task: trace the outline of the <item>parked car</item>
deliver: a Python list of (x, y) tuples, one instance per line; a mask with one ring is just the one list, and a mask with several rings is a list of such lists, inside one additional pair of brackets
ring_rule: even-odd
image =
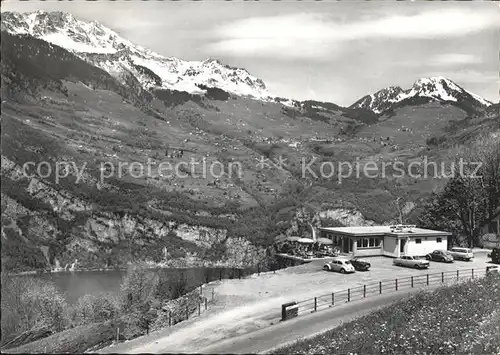
[(496, 264), (500, 264), (500, 248), (496, 248), (498, 247), (495, 248), (494, 247), (490, 256), (492, 260), (492, 262)]
[(471, 249), (458, 247), (455, 247), (450, 250), (450, 254), (452, 255), (455, 260), (460, 260), (469, 261), (473, 259), (474, 255)]
[(453, 257), (448, 251), (444, 250), (434, 250), (433, 252), (426, 255), (426, 259), (431, 261), (448, 262), (450, 263), (454, 261)]
[(350, 260), (351, 263), (354, 267), (356, 271), (368, 271), (368, 270), (371, 266), (371, 264), (367, 262), (362, 260), (358, 257), (355, 257)]
[(353, 265), (349, 260), (341, 258), (335, 258), (330, 261), (330, 262), (325, 264), (323, 268), (324, 270), (329, 271), (334, 271), (342, 273), (354, 273), (355, 269)]
[(428, 268), (430, 264), (428, 260), (422, 259), (416, 256), (401, 256), (400, 258), (396, 258), (393, 262), (394, 265), (397, 266), (413, 267), (414, 268), (421, 269)]

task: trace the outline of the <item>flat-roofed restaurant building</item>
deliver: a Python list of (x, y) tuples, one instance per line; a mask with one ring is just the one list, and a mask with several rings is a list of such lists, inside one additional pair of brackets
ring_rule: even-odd
[(452, 234), (448, 232), (417, 228), (412, 225), (398, 225), (396, 226), (370, 226), (348, 227), (324, 227), (319, 229), (321, 236), (332, 240), (334, 246), (338, 246), (342, 253), (354, 256), (380, 256), (399, 257), (403, 255), (423, 256), (437, 249), (443, 250), (447, 250), (447, 239)]

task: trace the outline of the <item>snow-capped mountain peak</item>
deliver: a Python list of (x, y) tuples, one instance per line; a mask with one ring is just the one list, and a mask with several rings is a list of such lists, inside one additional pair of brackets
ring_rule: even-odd
[(437, 77), (422, 78), (418, 80), (414, 83), (413, 88), (418, 88), (421, 92), (421, 96), (424, 93), (437, 97), (443, 100), (457, 101), (457, 95), (463, 94), (467, 94), (471, 96), (483, 105), (488, 106), (492, 104), (492, 103), (478, 95), (477, 95), (466, 90), (459, 86), (449, 79), (441, 76), (435, 76)]
[(53, 12), (38, 11), (30, 13), (24, 13), (6, 12), (2, 13), (2, 30), (17, 35), (27, 34), (64, 48), (92, 64), (105, 70), (124, 83), (130, 74), (136, 77), (145, 89), (158, 88), (198, 93), (204, 92), (198, 86), (216, 87), (231, 93), (262, 99), (266, 99), (270, 97), (265, 84), (262, 80), (252, 75), (245, 69), (230, 67), (213, 58), (208, 58), (202, 61), (187, 61), (173, 57), (166, 57), (135, 44), (123, 38), (119, 34), (96, 21), (88, 22), (77, 19), (72, 14), (61, 12)]
[(404, 90), (399, 87), (390, 87), (379, 91), (374, 94), (368, 95), (359, 100), (350, 107), (353, 108), (362, 108), (373, 111), (374, 113), (381, 114), (392, 109), (396, 106), (415, 99), (462, 104), (466, 102), (470, 105), (477, 107), (486, 107), (492, 104), (492, 103), (478, 95), (469, 92), (458, 85), (451, 80), (441, 76), (434, 76), (436, 77), (421, 78), (415, 81), (411, 88)]
[(416, 95), (421, 96), (433, 98), (437, 100), (448, 101), (457, 101), (456, 95), (453, 94), (464, 90), (458, 86), (450, 80), (446, 78), (442, 77), (431, 77), (429, 78), (422, 78), (417, 80), (413, 85), (409, 93), (405, 94), (411, 97)]
[(28, 34), (32, 36), (46, 41), (74, 52), (95, 53), (115, 53), (121, 48), (128, 46), (134, 46), (130, 42), (123, 39), (115, 32), (108, 29), (95, 21), (91, 22), (86, 22), (78, 20), (71, 14), (58, 11), (54, 12), (38, 11), (26, 14), (22, 13), (8, 12), (2, 13), (2, 29), (13, 34)]

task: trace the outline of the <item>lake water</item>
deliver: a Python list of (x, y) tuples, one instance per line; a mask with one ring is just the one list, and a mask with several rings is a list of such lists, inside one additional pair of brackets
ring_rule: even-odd
[(126, 271), (120, 271), (87, 271), (50, 273), (37, 275), (34, 277), (53, 282), (64, 294), (68, 303), (73, 304), (81, 297), (87, 294), (96, 295), (103, 292), (109, 292), (115, 294), (119, 292), (121, 283)]
[[(100, 293), (107, 292), (115, 294), (119, 293), (121, 284), (127, 271), (117, 271), (88, 271), (62, 272), (33, 275), (34, 277), (53, 282), (65, 295), (66, 299), (69, 304), (74, 304), (81, 297), (87, 294), (96, 295)], [(183, 269), (173, 268), (165, 268), (158, 271), (165, 274), (168, 279), (176, 280), (183, 276), (187, 283), (188, 291), (206, 282), (221, 279), (235, 278), (239, 277), (238, 269), (220, 268), (212, 268), (208, 269), (202, 268), (187, 268)], [(241, 274), (244, 276), (245, 272)]]
[[(103, 292), (108, 293), (118, 294), (120, 290), (120, 286), (127, 271), (113, 270), (115, 271), (88, 271), (62, 272), (31, 275), (34, 277), (53, 282), (65, 296), (68, 304), (75, 304), (79, 298), (87, 294), (96, 295)], [(258, 268), (239, 269), (229, 268), (163, 268), (158, 270), (162, 275), (162, 280), (167, 280), (177, 281), (181, 276), (185, 278), (188, 291), (208, 282), (221, 279), (242, 278), (254, 273), (269, 271)], [(297, 261), (287, 259), (281, 260), (277, 268), (287, 267), (299, 264)]]

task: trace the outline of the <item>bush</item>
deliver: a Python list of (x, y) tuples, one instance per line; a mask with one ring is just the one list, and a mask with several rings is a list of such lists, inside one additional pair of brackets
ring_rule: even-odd
[(136, 310), (146, 312), (150, 307), (154, 299), (158, 289), (158, 275), (150, 271), (143, 265), (132, 265), (128, 270), (121, 285), (121, 296), (120, 305), (122, 310), (126, 312), (132, 310)]
[(63, 330), (69, 323), (68, 310), (68, 306), (63, 296), (53, 283), (27, 276), (13, 277), (2, 275), (1, 305), (2, 317), (1, 323), (2, 337), (2, 344), (10, 336), (36, 328), (45, 328), (53, 332), (57, 332)]
[(124, 319), (127, 324), (127, 331), (132, 334), (131, 337), (134, 337), (144, 333), (144, 331), (148, 332), (150, 325), (156, 318), (156, 312), (151, 313), (153, 306), (157, 306), (156, 296), (158, 291), (159, 278), (157, 273), (153, 272), (143, 265), (132, 265), (125, 276), (121, 286), (121, 291), (120, 310), (124, 316)]
[(186, 293), (188, 289), (188, 285), (187, 278), (185, 273), (181, 273), (178, 278), (177, 278), (170, 283), (170, 288), (169, 286), (170, 294), (170, 298), (174, 299), (180, 297)]
[(85, 295), (79, 298), (73, 309), (72, 315), (73, 323), (76, 325), (80, 325), (106, 321), (112, 319), (118, 315), (119, 307), (118, 299), (113, 294), (107, 293), (102, 293), (97, 295)]

